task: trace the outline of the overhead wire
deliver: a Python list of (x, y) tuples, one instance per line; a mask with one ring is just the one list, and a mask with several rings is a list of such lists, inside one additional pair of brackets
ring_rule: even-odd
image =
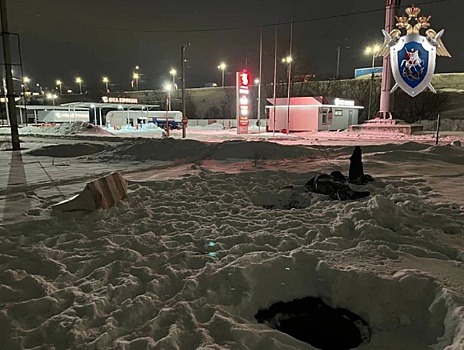
[[(113, 28), (106, 27), (85, 25), (86, 28), (96, 29), (110, 31), (123, 32), (146, 33), (194, 33), (217, 32), (230, 31), (248, 29), (254, 29), (264, 27), (274, 27), (278, 23), (270, 23), (266, 24), (238, 26), (222, 27), (218, 28), (182, 29), (141, 29)], [(352, 12), (348, 13), (317, 17), (306, 19), (294, 20), (293, 24), (307, 23), (311, 22), (328, 20), (353, 16), (369, 14), (386, 11), (384, 7), (370, 10)], [(452, 1), (452, 0), (428, 0), (416, 5), (426, 5), (436, 3), (440, 3)], [(278, 25), (290, 25), (293, 21), (280, 21)], [(400, 8), (404, 8), (410, 5), (404, 5)]]

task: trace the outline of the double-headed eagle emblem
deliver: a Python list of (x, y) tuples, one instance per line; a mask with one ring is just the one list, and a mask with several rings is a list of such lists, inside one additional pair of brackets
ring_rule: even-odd
[[(452, 57), (441, 40), (444, 33), (444, 29), (438, 32), (430, 28), (429, 20), (432, 16), (420, 16), (421, 9), (413, 5), (405, 9), (407, 16), (395, 16), (396, 20), (396, 27), (389, 33), (383, 29), (384, 41), (376, 56), (386, 56), (390, 53), (390, 59), (393, 76), (396, 82), (391, 92), (400, 87), (411, 96), (416, 96), (427, 87), (433, 92), (436, 92), (431, 83), (435, 68), (436, 55), (441, 56)], [(419, 33), (425, 29), (425, 36)], [(405, 31), (406, 35), (402, 35)]]

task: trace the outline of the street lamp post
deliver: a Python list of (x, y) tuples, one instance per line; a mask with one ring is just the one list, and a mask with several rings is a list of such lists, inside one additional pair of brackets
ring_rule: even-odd
[(44, 90), (43, 90), (41, 85), (38, 83), (36, 83), (36, 85), (39, 89), (40, 96), (41, 95), (43, 95), (44, 94)]
[(138, 91), (139, 87), (139, 73), (135, 73), (133, 74), (133, 78), (135, 81), (135, 90)]
[(337, 49), (336, 48), (337, 53), (336, 72), (335, 79), (338, 80), (340, 75), (341, 50), (344, 49), (349, 49), (350, 47), (348, 44), (348, 38), (344, 38), (344, 44), (342, 45), (339, 40), (338, 44)]
[(225, 70), (227, 66), (224, 62), (221, 62), (219, 66), (218, 64), (218, 70), (219, 68), (222, 72), (222, 87), (224, 87), (225, 74)]
[(169, 72), (172, 76), (172, 84), (173, 88), (176, 88), (175, 79), (177, 73), (176, 69), (172, 68)]
[(254, 82), (257, 87), (258, 92), (257, 105), (257, 118), (258, 130), (258, 134), (260, 134), (261, 128), (260, 113), (261, 115), (261, 82), (259, 78), (256, 78)]
[(282, 62), (287, 65), (287, 80), (288, 78), (287, 85), (287, 135), (289, 134), (290, 122), (290, 103), (291, 83), (291, 71), (293, 58), (290, 56), (288, 56), (284, 58), (283, 57)]
[(30, 78), (26, 76), (24, 77), (23, 78), (24, 97), (26, 102), (26, 93), (29, 89), (30, 92), (29, 82), (30, 84)]
[(191, 43), (189, 42), (184, 45), (181, 45), (181, 57), (182, 77), (181, 76), (182, 84), (182, 93), (181, 91), (182, 99), (182, 138), (186, 138), (186, 125), (188, 121), (186, 114), (185, 92), (185, 85), (186, 80), (185, 71), (185, 64), (186, 60), (185, 57), (185, 53), (186, 47), (190, 45)]
[(169, 131), (169, 113), (168, 113), (170, 109), (170, 93), (172, 88), (171, 84), (167, 83), (166, 83), (164, 87), (164, 88), (166, 92), (166, 120), (165, 125), (166, 137), (168, 137), (170, 136)]
[(79, 93), (82, 94), (82, 84), (83, 80), (79, 77), (77, 77), (76, 80), (76, 82), (79, 86)]
[[(373, 46), (366, 47), (365, 51), (364, 51), (366, 55), (372, 55), (372, 62), (371, 66), (373, 70), (375, 63), (375, 58), (381, 46), (377, 45), (373, 45)], [(372, 69), (371, 76), (369, 94), (368, 110), (367, 115), (367, 119), (370, 119), (371, 115), (371, 109), (372, 99), (373, 89), (374, 73)]]
[(56, 80), (56, 84), (59, 88), (60, 96), (62, 93), (62, 84), (61, 80)]
[(106, 92), (108, 93), (109, 91), (109, 78), (107, 77), (103, 77), (103, 80), (102, 78), (103, 83), (105, 83)]
[(132, 77), (135, 82), (135, 86), (133, 86), (134, 89), (138, 91), (139, 89), (139, 81), (140, 75), (139, 71), (139, 67), (138, 65), (134, 67), (133, 75)]

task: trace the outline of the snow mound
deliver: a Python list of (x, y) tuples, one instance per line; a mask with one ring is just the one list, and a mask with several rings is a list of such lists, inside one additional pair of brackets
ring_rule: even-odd
[(266, 141), (245, 141), (241, 140), (227, 141), (220, 143), (204, 143), (196, 140), (167, 138), (165, 139), (150, 139), (134, 142), (129, 145), (119, 146), (112, 152), (104, 156), (112, 160), (123, 159), (128, 157), (139, 160), (163, 160), (186, 159), (201, 159), (208, 158), (220, 160), (231, 159), (249, 159), (258, 161), (272, 159), (312, 157), (317, 153), (314, 149), (303, 146), (288, 146)]
[(216, 122), (217, 123), (212, 123), (202, 127), (202, 129), (209, 130), (222, 130), (224, 129), (224, 125), (222, 123)]
[(202, 157), (206, 149), (206, 145), (203, 143), (195, 140), (185, 139), (161, 138), (163, 139), (147, 139), (134, 142), (128, 145), (119, 146), (112, 152), (104, 156), (107, 160), (116, 160), (130, 158), (141, 161), (146, 160), (157, 160), (168, 161), (178, 159), (196, 159)]
[(80, 144), (63, 144), (46, 146), (41, 148), (30, 151), (29, 154), (36, 156), (61, 157), (65, 158), (72, 157), (76, 157), (93, 154), (103, 151), (107, 147), (101, 144), (78, 143)]
[(63, 135), (86, 134), (111, 135), (111, 133), (105, 130), (100, 127), (87, 122), (75, 122), (71, 123), (65, 123), (57, 124), (53, 126), (29, 126), (23, 127), (19, 129), (20, 134), (44, 134)]
[[(314, 195), (306, 208), (283, 210), (267, 209), (255, 206), (251, 198), (254, 193), (272, 192), (291, 184), (300, 185), (308, 180), (307, 175), (269, 170), (231, 175), (203, 172), (173, 180), (131, 183), (126, 200), (108, 210), (96, 211), (85, 216), (73, 215), (42, 217), (40, 224), (27, 222), (0, 228), (0, 304), (0, 327), (4, 349), (51, 347), (64, 348), (128, 349), (182, 349), (217, 348), (220, 343), (232, 349), (311, 349), (308, 345), (257, 322), (254, 317), (258, 311), (269, 307), (276, 302), (316, 296), (333, 308), (343, 308), (355, 313), (368, 323), (372, 331), (371, 341), (364, 348), (458, 350), (464, 339), (464, 302), (449, 276), (462, 277), (463, 247), (448, 245), (451, 235), (462, 234), (462, 209), (449, 204), (436, 204), (427, 200), (433, 192), (426, 184), (409, 179), (389, 179), (388, 184), (379, 179), (368, 186), (374, 197), (362, 201), (350, 202), (331, 201), (324, 196)], [(444, 273), (435, 278), (426, 269), (439, 265)], [(404, 269), (402, 263), (411, 259), (419, 269)]]
[(314, 156), (315, 153), (313, 149), (301, 146), (288, 146), (272, 142), (260, 141), (253, 141), (233, 140), (211, 146), (209, 153), (212, 159), (227, 159), (236, 158), (238, 154), (241, 159), (249, 159), (264, 160), (271, 159), (296, 158)]
[[(390, 150), (383, 150), (383, 148), (363, 147), (363, 152), (366, 153), (366, 149), (373, 152), (373, 156), (376, 160), (404, 162), (417, 161), (434, 161), (453, 164), (464, 164), (464, 148), (450, 145), (431, 146), (423, 144), (421, 148), (414, 149), (410, 148), (394, 147)], [(415, 145), (412, 142), (409, 146)]]

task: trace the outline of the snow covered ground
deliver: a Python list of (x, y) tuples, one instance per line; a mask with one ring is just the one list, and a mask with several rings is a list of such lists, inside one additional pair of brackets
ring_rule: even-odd
[[(457, 136), (446, 137), (435, 147), (432, 135), (405, 136), (328, 133), (291, 135), (255, 134), (238, 138), (232, 131), (188, 128), (188, 139), (180, 140), (180, 131), (173, 131), (174, 139), (161, 139), (159, 133), (146, 138), (117, 138), (104, 131), (64, 127), (62, 131), (41, 132), (55, 137), (42, 137), (32, 128), (21, 130), (23, 152), (11, 152), (5, 135), (0, 156), (0, 349), (316, 349), (310, 345), (272, 328), (293, 315), (278, 315), (272, 324), (258, 323), (254, 315), (275, 303), (308, 297), (321, 298), (328, 306), (350, 310), (367, 322), (371, 339), (359, 349), (438, 349), (456, 350), (464, 347), (464, 148), (449, 145)], [(127, 198), (113, 208), (87, 213), (54, 214), (49, 206), (83, 190), (86, 182), (115, 170), (121, 171), (130, 184)], [(351, 152), (358, 143), (363, 149), (364, 171), (376, 179), (365, 187), (372, 195), (358, 201), (335, 201), (326, 196), (305, 191), (305, 184), (314, 174), (338, 170), (347, 175)], [(328, 329), (328, 337), (336, 338), (340, 329)]]

